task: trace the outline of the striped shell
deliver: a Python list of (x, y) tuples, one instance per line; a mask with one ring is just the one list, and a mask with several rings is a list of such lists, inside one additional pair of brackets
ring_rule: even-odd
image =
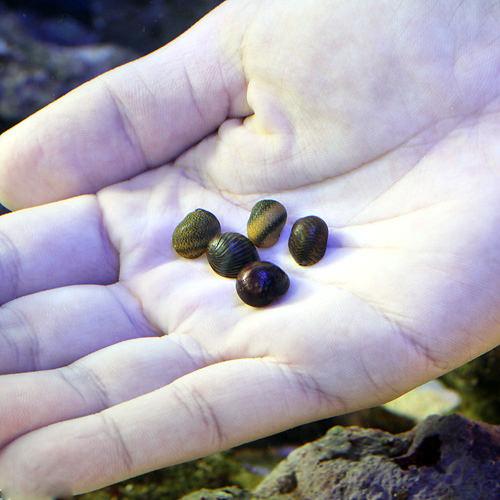
[(288, 291), (290, 284), (289, 278), (285, 272), (277, 266), (269, 262), (262, 262), (258, 261), (249, 264), (242, 269), (238, 275), (236, 285), (236, 291), (243, 302), (254, 307), (262, 307), (268, 305)]
[(178, 225), (174, 231), (172, 237), (172, 245), (175, 251), (183, 257), (192, 259), (201, 256), (207, 249), (210, 240), (220, 233), (221, 227), (217, 218), (211, 213), (202, 209), (198, 209), (188, 214)]
[(299, 265), (306, 266), (312, 265), (321, 260), (325, 253), (328, 239), (328, 226), (322, 219), (316, 216), (307, 216), (296, 221), (292, 228), (288, 244), (291, 255)]
[(226, 277), (235, 278), (243, 267), (251, 262), (259, 260), (258, 252), (252, 242), (248, 238), (238, 233), (228, 232), (219, 235), (212, 239), (208, 246), (207, 256), (209, 264), (216, 273)]
[(287, 218), (287, 212), (284, 206), (280, 203), (274, 200), (260, 200), (252, 209), (247, 225), (247, 233), (250, 240), (258, 247), (267, 248), (275, 244), (278, 240)]

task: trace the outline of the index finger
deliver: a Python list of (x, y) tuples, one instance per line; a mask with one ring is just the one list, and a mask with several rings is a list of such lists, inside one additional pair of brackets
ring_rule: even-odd
[(104, 74), (78, 88), (0, 136), (0, 201), (14, 209), (37, 205), (81, 194), (94, 193), (105, 186), (130, 178), (147, 169), (166, 163), (213, 131), (229, 116), (241, 116), (249, 112), (242, 91), (245, 86), (238, 50), (244, 23), (234, 18), (238, 12), (231, 6), (242, 4), (229, 2), (217, 8), (177, 39), (149, 55)]
[(161, 388), (91, 415), (49, 425), (24, 435), (0, 451), (0, 483), (12, 498), (50, 498), (87, 492), (142, 473), (189, 460), (231, 447), (316, 419), (345, 411), (340, 401), (323, 394), (309, 377), (271, 359), (260, 358), (227, 361), (196, 370)]

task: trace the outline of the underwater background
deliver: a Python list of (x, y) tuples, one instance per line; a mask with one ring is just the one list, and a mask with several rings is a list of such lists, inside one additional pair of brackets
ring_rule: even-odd
[[(421, 498), (470, 498), (488, 498), (499, 484), (500, 431), (498, 427), (479, 424), (454, 415), (459, 412), (466, 417), (491, 424), (500, 424), (500, 348), (489, 353), (443, 377), (441, 381), (428, 384), (384, 406), (310, 424), (216, 455), (142, 476), (80, 497), (87, 500), (132, 498), (137, 499), (189, 499), (272, 498), (366, 498), (366, 484), (377, 484), (382, 498), (411, 498), (418, 493)], [(216, 0), (45, 0), (0, 0), (0, 132), (9, 128), (71, 89), (103, 72), (147, 53), (172, 40), (220, 2)], [(452, 477), (450, 489), (442, 490), (443, 476)], [(458, 437), (464, 434), (469, 435), (468, 448)], [(276, 465), (293, 451), (292, 455), (271, 473)], [(460, 485), (467, 483), (470, 492), (460, 491)], [(8, 211), (0, 205), (0, 215)], [(321, 440), (311, 445), (305, 444), (317, 439)], [(428, 418), (432, 413), (442, 416)]]

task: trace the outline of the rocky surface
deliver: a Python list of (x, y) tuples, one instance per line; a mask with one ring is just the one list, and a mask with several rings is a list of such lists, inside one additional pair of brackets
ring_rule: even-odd
[(252, 493), (238, 489), (234, 490), (201, 491), (187, 496), (188, 500), (224, 500), (232, 498), (285, 500), (381, 500), (385, 499), (410, 500), (444, 499), (475, 500), (500, 498), (500, 427), (474, 422), (458, 415), (429, 417), (411, 431), (398, 435), (372, 429), (334, 427), (323, 437), (292, 452)]
[(453, 371), (442, 377), (444, 383), (455, 390), (460, 394), (462, 401), (460, 411), (470, 417), (494, 424), (500, 424), (500, 346)]
[(431, 417), (407, 434), (396, 436), (376, 430), (334, 427), (325, 437), (296, 451), (267, 478), (256, 491), (257, 497), (282, 499), (309, 498), (320, 499), (343, 498), (347, 499), (364, 498), (395, 498), (399, 499), (432, 498), (459, 498), (463, 499), (496, 498), (500, 492), (500, 430), (470, 422), (457, 415), (446, 417)]

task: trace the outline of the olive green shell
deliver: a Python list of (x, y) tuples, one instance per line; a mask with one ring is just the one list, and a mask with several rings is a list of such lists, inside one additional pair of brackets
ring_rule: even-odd
[(279, 238), (287, 219), (287, 212), (284, 206), (280, 203), (274, 200), (260, 200), (252, 209), (247, 225), (247, 233), (250, 240), (258, 247), (267, 248), (275, 244)]
[(252, 242), (248, 238), (238, 233), (228, 232), (219, 235), (212, 239), (208, 245), (207, 258), (210, 265), (215, 272), (226, 277), (235, 278), (243, 267), (251, 262), (259, 260), (258, 252)]
[(321, 260), (325, 253), (328, 240), (328, 226), (322, 219), (316, 216), (307, 216), (296, 221), (292, 228), (288, 244), (291, 255), (299, 265), (306, 266), (312, 265)]
[(192, 259), (201, 256), (207, 249), (210, 240), (220, 233), (221, 227), (217, 218), (211, 213), (202, 209), (198, 209), (188, 214), (178, 225), (174, 231), (172, 237), (172, 245), (175, 251), (183, 257)]

